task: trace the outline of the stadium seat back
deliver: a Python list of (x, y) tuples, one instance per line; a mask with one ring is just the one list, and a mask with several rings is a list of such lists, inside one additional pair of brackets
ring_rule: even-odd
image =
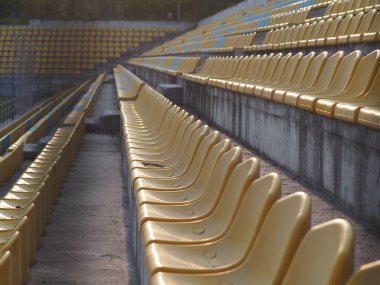
[(260, 276), (260, 284), (279, 284), (286, 272), (295, 252), (304, 236), (310, 227), (311, 213), (311, 204), (310, 197), (306, 194), (302, 192), (298, 192), (279, 200), (272, 206), (261, 228), (251, 251), (244, 265), (243, 266), (248, 269), (248, 274), (252, 274), (251, 281), (254, 275)]
[(12, 276), (11, 257), (11, 253), (10, 251), (6, 251), (0, 255), (0, 284), (7, 285), (12, 285)]
[(380, 268), (380, 261), (377, 261), (361, 266), (358, 271), (355, 272), (348, 282), (347, 285), (375, 285), (379, 284)]
[(281, 285), (299, 285), (304, 284), (317, 285), (345, 285), (353, 270), (354, 251), (355, 237), (354, 232), (350, 224), (346, 220), (338, 219), (314, 226), (305, 236), (298, 248), (284, 279)]

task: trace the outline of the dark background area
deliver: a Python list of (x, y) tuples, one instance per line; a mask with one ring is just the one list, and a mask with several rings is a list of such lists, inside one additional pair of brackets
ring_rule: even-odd
[[(25, 22), (30, 19), (49, 19), (82, 20), (170, 20), (193, 21), (198, 21), (237, 3), (241, 2), (241, 0), (0, 0), (0, 23), (4, 24), (19, 23)], [(178, 16), (178, 9), (180, 12)]]

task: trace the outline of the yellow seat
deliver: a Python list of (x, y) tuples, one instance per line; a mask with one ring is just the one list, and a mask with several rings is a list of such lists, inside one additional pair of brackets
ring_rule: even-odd
[(0, 284), (5, 285), (12, 285), (15, 283), (12, 283), (12, 266), (11, 253), (10, 251), (6, 251), (5, 253), (0, 254)]
[(284, 73), (288, 64), (290, 59), (291, 59), (292, 55), (291, 53), (286, 54), (288, 55), (283, 56), (279, 62), (277, 68), (276, 66), (275, 71), (272, 78), (271, 79), (264, 82), (259, 83), (254, 87), (253, 91), (253, 95), (257, 96), (261, 96), (263, 89), (267, 86), (273, 86), (279, 84), (281, 84), (281, 80), (284, 76)]
[[(149, 204), (162, 204), (183, 205), (195, 202), (199, 200), (204, 196), (215, 195), (216, 188), (223, 187), (227, 177), (224, 177), (229, 173), (230, 173), (241, 160), (241, 148), (235, 148), (218, 155), (213, 155), (212, 160), (211, 158), (205, 163), (205, 167), (210, 165), (210, 167), (201, 172), (202, 174), (193, 186), (186, 189), (169, 191), (167, 189), (147, 190), (138, 191), (136, 197), (136, 205)], [(224, 181), (219, 179), (219, 175), (224, 178)], [(208, 191), (212, 191), (212, 193), (207, 193)], [(221, 182), (223, 186), (219, 186)], [(228, 141), (228, 148), (230, 146)]]
[(355, 51), (345, 56), (340, 63), (336, 72), (333, 78), (330, 83), (328, 88), (320, 92), (313, 94), (303, 93), (298, 99), (298, 107), (303, 109), (310, 110), (310, 111), (315, 110), (316, 101), (320, 98), (318, 97), (331, 96), (334, 94), (339, 94), (343, 92), (347, 87), (357, 66), (361, 59), (361, 51)]
[(3, 233), (5, 234), (0, 233), (0, 256), (10, 251), (11, 257), (11, 284), (22, 284), (23, 280), (22, 279), (22, 271), (21, 252), (21, 248), (19, 239), (20, 239), (20, 232), (15, 232), (13, 233)]
[(377, 285), (379, 284), (380, 276), (380, 260), (374, 262), (364, 265), (363, 265), (355, 272), (346, 285)]
[(268, 100), (272, 100), (272, 97), (275, 90), (287, 85), (292, 80), (293, 76), (296, 71), (301, 60), (303, 56), (303, 54), (302, 53), (298, 53), (296, 54), (290, 58), (288, 63), (286, 66), (281, 78), (278, 83), (272, 83), (265, 86), (262, 87), (264, 87), (260, 94), (259, 93), (259, 88), (257, 89), (256, 96), (260, 96)]
[[(297, 87), (301, 86), (304, 81), (308, 82), (310, 80), (306, 77), (306, 73), (310, 73), (315, 72), (315, 69), (310, 71), (313, 61), (316, 65), (320, 65), (324, 59), (327, 55), (327, 53), (323, 53), (321, 57), (318, 58), (318, 60), (314, 61), (315, 58), (315, 54), (316, 53), (312, 52), (302, 58), (292, 79), (288, 84), (279, 88), (274, 91), (272, 96), (272, 100), (276, 102), (283, 103), (284, 96), (287, 91), (294, 91)], [(311, 80), (314, 78), (310, 78)]]
[(365, 42), (374, 42), (380, 40), (380, 10), (376, 15), (372, 23), (370, 28), (369, 28), (368, 32), (364, 33), (362, 37), (362, 41)]
[(376, 107), (365, 107), (359, 110), (358, 123), (362, 125), (374, 128), (380, 129), (380, 104)]
[[(280, 197), (280, 177), (276, 174), (272, 173), (265, 176), (254, 181), (242, 194), (240, 205), (236, 207), (227, 209), (218, 208), (212, 215), (204, 219), (197, 221), (181, 223), (151, 222), (147, 222), (143, 227), (141, 231), (142, 245), (146, 247), (151, 244), (175, 244), (179, 245), (210, 244), (210, 242), (219, 241), (227, 235), (231, 235), (235, 230), (240, 233), (244, 232), (244, 236), (250, 237), (254, 238), (272, 204)], [(248, 223), (251, 227), (245, 227)]]
[(148, 145), (140, 144), (137, 142), (133, 145), (127, 142), (130, 140), (125, 136), (126, 141), (125, 146), (127, 153), (128, 161), (167, 161), (171, 159), (181, 148), (181, 144), (186, 144), (183, 140), (185, 135), (192, 130), (192, 128), (199, 124), (198, 123), (193, 116), (188, 117), (178, 118), (178, 120), (170, 131), (170, 135), (169, 133), (166, 140), (161, 142), (157, 141), (157, 144), (151, 143), (149, 148)]
[(358, 26), (354, 34), (350, 34), (349, 37), (349, 43), (358, 43), (362, 41), (364, 34), (368, 32), (377, 12), (376, 9), (374, 9), (364, 15), (362, 20)]
[(254, 80), (246, 85), (244, 90), (245, 94), (252, 95), (254, 95), (254, 90), (257, 85), (257, 84), (270, 82), (283, 56), (283, 54), (282, 53), (278, 53), (272, 58), (269, 61), (265, 71), (260, 77), (260, 75)]
[[(315, 111), (320, 114), (331, 117), (333, 116), (336, 105), (341, 102), (345, 102), (353, 100), (355, 103), (355, 98), (359, 98), (368, 92), (377, 73), (380, 60), (380, 50), (376, 50), (364, 57), (363, 57), (355, 69), (353, 74), (346, 89), (342, 93), (332, 94), (329, 96), (324, 96), (318, 97), (318, 101), (316, 102)], [(376, 88), (376, 85), (373, 87)], [(357, 116), (354, 117), (357, 119)]]
[[(234, 203), (238, 203), (241, 191), (254, 180), (259, 177), (259, 164), (257, 159), (252, 158), (240, 164), (230, 173), (222, 172), (218, 173), (214, 172), (216, 174), (211, 177), (208, 187), (212, 187), (212, 191), (206, 189), (205, 191), (207, 195), (202, 196), (199, 200), (182, 205), (159, 205), (143, 204), (138, 209), (138, 220), (140, 227), (147, 221), (185, 222), (202, 219), (211, 215), (219, 207), (224, 209), (230, 205), (237, 205)], [(216, 182), (215, 176), (218, 175), (219, 183)]]
[(298, 248), (281, 285), (299, 285), (303, 284), (318, 285), (345, 285), (353, 270), (354, 264), (354, 257), (355, 235), (351, 225), (346, 221), (341, 219), (337, 219), (313, 227), (305, 236)]
[(193, 183), (199, 174), (200, 169), (202, 168), (203, 164), (211, 149), (219, 140), (219, 132), (213, 132), (203, 138), (200, 143), (197, 149), (195, 154), (192, 159), (184, 175), (177, 179), (172, 177), (162, 176), (159, 175), (146, 178), (139, 178), (134, 181), (134, 191), (136, 192), (145, 187), (145, 185), (149, 186), (149, 185), (158, 187), (166, 184), (167, 185), (177, 184), (181, 182), (186, 185)]
[[(169, 178), (180, 177), (184, 175), (188, 170), (199, 146), (203, 138), (208, 134), (209, 130), (208, 126), (204, 126), (197, 129), (191, 129), (191, 132), (186, 132), (190, 136), (184, 136), (184, 141), (188, 144), (181, 144), (179, 153), (172, 159), (168, 161), (159, 161), (160, 167), (150, 167), (150, 161), (143, 162), (149, 164), (145, 166), (142, 162), (133, 161), (129, 166), (130, 170), (131, 170), (130, 175), (131, 179), (130, 180), (131, 185), (133, 186), (138, 178), (149, 178), (153, 179), (156, 178), (158, 179), (166, 177)], [(197, 122), (193, 124), (194, 127), (198, 127)], [(185, 139), (188, 137), (188, 140)]]
[(144, 154), (155, 153), (159, 153), (168, 148), (172, 142), (181, 123), (188, 117), (187, 113), (183, 111), (179, 111), (176, 107), (174, 110), (168, 110), (167, 115), (164, 119), (157, 130), (150, 130), (147, 128), (142, 128), (138, 131), (134, 130), (130, 126), (125, 126), (126, 130), (124, 136), (126, 140), (125, 147), (128, 152), (129, 156), (140, 153)]
[[(159, 284), (178, 284), (185, 285), (196, 284), (200, 285), (219, 284), (244, 284), (261, 285), (280, 284), (288, 268), (292, 258), (296, 250), (310, 226), (311, 212), (311, 201), (307, 194), (299, 192), (277, 201), (270, 209), (261, 227), (253, 244), (250, 243), (248, 248), (240, 250), (244, 255), (236, 258), (234, 252), (240, 243), (241, 237), (238, 231), (234, 240), (217, 251), (195, 252), (203, 260), (200, 264), (197, 258), (194, 263), (188, 264), (186, 268), (181, 268), (185, 261), (195, 255), (179, 246), (177, 254), (172, 245), (173, 255), (166, 255), (167, 251), (159, 251), (147, 262), (151, 263), (148, 272), (153, 275), (150, 284), (154, 285)], [(156, 261), (162, 260), (164, 267)], [(165, 245), (157, 245), (158, 250)], [(229, 259), (230, 254), (235, 260)], [(169, 249), (169, 244), (164, 247)]]
[[(342, 102), (336, 101), (337, 104), (334, 110), (334, 118), (354, 123), (358, 123), (359, 114), (360, 110), (364, 107), (380, 107), (380, 92), (379, 94), (380, 86), (380, 71), (378, 67), (376, 74), (376, 76), (372, 79), (372, 83), (368, 92), (363, 95), (356, 98), (350, 98), (339, 100)], [(323, 101), (324, 105), (327, 100)]]
[(328, 45), (337, 45), (337, 42), (338, 36), (342, 35), (346, 35), (345, 34), (352, 19), (353, 18), (352, 15), (349, 15), (345, 17), (340, 21), (338, 26), (333, 36), (329, 37), (326, 38), (325, 44)]
[(298, 98), (304, 93), (312, 94), (321, 92), (327, 89), (330, 84), (341, 61), (344, 56), (344, 52), (341, 51), (336, 53), (328, 58), (321, 71), (320, 76), (317, 76), (317, 80), (314, 85), (310, 84), (305, 89), (298, 91), (290, 91), (286, 92), (284, 99), (284, 103), (289, 105), (296, 106), (298, 105)]
[[(137, 179), (136, 184), (135, 192), (145, 190), (165, 192), (165, 191), (171, 193), (174, 191), (178, 193), (183, 190), (186, 190), (192, 187), (199, 187), (200, 180), (204, 179), (208, 180), (211, 173), (214, 168), (216, 163), (222, 154), (229, 150), (231, 146), (231, 142), (227, 139), (220, 142), (211, 147), (208, 155), (203, 160), (198, 162), (195, 164), (195, 160), (191, 167), (191, 170), (182, 177), (175, 179), (168, 178), (164, 179), (155, 180), (147, 179)], [(147, 196), (145, 194), (142, 203), (153, 203), (150, 199), (146, 200)], [(139, 193), (136, 198), (139, 203)], [(198, 159), (201, 159), (200, 155), (197, 154)], [(194, 166), (199, 164), (199, 168)]]
[[(29, 254), (30, 250), (29, 243), (29, 226), (27, 217), (23, 217), (23, 218), (17, 221), (13, 220), (14, 221), (0, 221), (0, 236), (7, 237), (7, 235), (17, 232), (19, 233), (20, 260), (19, 261), (21, 265), (21, 274), (22, 282), (27, 282), (29, 275), (29, 263), (30, 265)], [(5, 244), (5, 242), (2, 243)]]

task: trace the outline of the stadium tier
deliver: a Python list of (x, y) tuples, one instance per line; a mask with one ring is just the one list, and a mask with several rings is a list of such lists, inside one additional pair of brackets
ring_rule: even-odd
[[(242, 150), (238, 147), (233, 147), (228, 139), (221, 140), (219, 132), (213, 131), (190, 114), (175, 105), (147, 84), (143, 85), (129, 97), (138, 96), (136, 100), (120, 102), (123, 136), (123, 148), (129, 198), (130, 220), (134, 250), (139, 268), (142, 284), (310, 284), (345, 284), (353, 273), (354, 245), (354, 232), (348, 221), (337, 219), (310, 228), (311, 210), (310, 197), (301, 191), (281, 198), (281, 182), (279, 174), (273, 173), (260, 177), (260, 167), (257, 158), (242, 159)], [(379, 261), (362, 267), (347, 284), (366, 281), (358, 284), (376, 284), (380, 268)], [(124, 69), (117, 69), (130, 81), (140, 81), (135, 75)], [(117, 82), (118, 89), (123, 86)], [(330, 247), (325, 247), (327, 241)]]
[(116, 59), (126, 55), (127, 51), (133, 51), (140, 47), (153, 42), (176, 31), (172, 28), (126, 28), (118, 27), (62, 28), (58, 27), (6, 26), (0, 26), (0, 75), (34, 74), (43, 76), (48, 75), (78, 75), (83, 71), (95, 69), (97, 65), (106, 63), (113, 59)]
[[(109, 70), (55, 94), (0, 129), (0, 210), (0, 285), (18, 285), (33, 282), (72, 284), (211, 285), (379, 285), (380, 275), (379, 197), (380, 165), (380, 0), (272, 0), (216, 19), (142, 53), (136, 49), (146, 43), (154, 43), (177, 31), (170, 28), (127, 28), (0, 27), (0, 75), (13, 75), (31, 72), (35, 75), (79, 75), (115, 58), (122, 59), (124, 64), (116, 64)], [(47, 228), (55, 208), (61, 207), (76, 214), (67, 219), (67, 212), (60, 212), (61, 224), (51, 242)], [(137, 276), (133, 282), (125, 280), (132, 272), (131, 268), (119, 275), (122, 266), (134, 263)], [(41, 271), (37, 250), (48, 243), (48, 253), (44, 252)], [(34, 157), (24, 164), (28, 147), (38, 147)], [(117, 168), (111, 168), (107, 159), (116, 148), (119, 161), (112, 159)], [(74, 190), (57, 202), (65, 184)], [(30, 65), (24, 64), (24, 50), (32, 52)], [(297, 177), (304, 184), (295, 188), (290, 175)], [(256, 151), (257, 157), (239, 145), (237, 141)], [(61, 243), (66, 252), (56, 252), (54, 245)], [(102, 259), (108, 262), (99, 269), (95, 263)], [(108, 273), (116, 279), (101, 281)], [(132, 59), (128, 53), (131, 49), (138, 55)], [(87, 138), (85, 147), (80, 149), (82, 138)], [(111, 236), (112, 226), (120, 227)], [(80, 259), (87, 267), (77, 266)], [(71, 223), (70, 235), (65, 231)], [(93, 150), (91, 158), (84, 155)]]

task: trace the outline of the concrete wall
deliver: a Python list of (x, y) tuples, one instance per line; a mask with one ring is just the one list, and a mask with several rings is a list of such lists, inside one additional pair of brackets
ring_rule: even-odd
[(260, 152), (303, 180), (328, 193), (348, 210), (363, 218), (373, 225), (380, 227), (380, 132), (372, 129), (332, 119), (285, 105), (276, 103), (252, 96), (241, 95), (211, 87), (185, 82), (185, 106), (191, 108), (193, 111), (224, 130), (229, 134), (248, 146)]
[(194, 27), (195, 27), (195, 23), (186, 22), (164, 21), (86, 21), (72, 20), (68, 21), (58, 20), (33, 20), (29, 21), (29, 26), (54, 26), (76, 27), (80, 26), (85, 27), (114, 27), (145, 28), (155, 28), (159, 27), (176, 28), (178, 32), (182, 32)]
[(199, 26), (205, 25), (210, 23), (212, 22), (228, 16), (241, 11), (245, 9), (250, 8), (257, 5), (263, 4), (267, 2), (267, 0), (246, 0), (236, 5), (222, 11), (212, 16), (202, 20), (199, 22)]

